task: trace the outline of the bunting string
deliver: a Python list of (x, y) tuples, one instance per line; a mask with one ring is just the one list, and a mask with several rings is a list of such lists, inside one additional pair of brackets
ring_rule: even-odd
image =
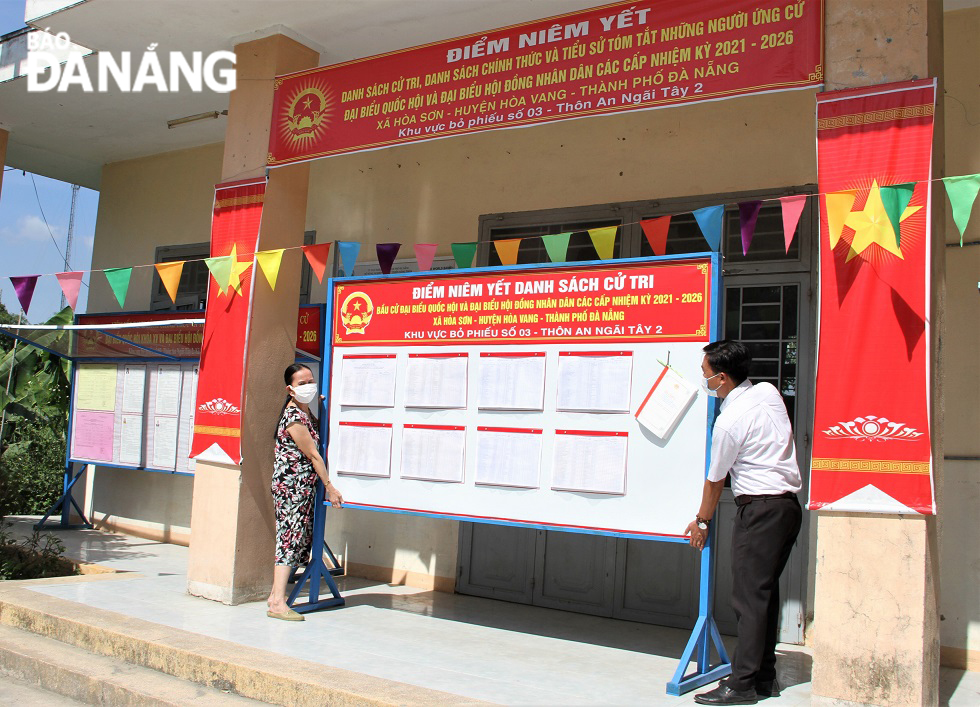
[[(182, 270), (188, 263), (203, 262), (222, 292), (232, 289), (240, 292), (241, 276), (256, 263), (271, 288), (275, 289), (283, 253), (300, 249), (321, 283), (325, 272), (332, 243), (322, 244), (295, 246), (271, 250), (168, 262), (89, 270), (9, 277), (25, 312), (29, 309), (37, 279), (47, 276), (56, 276), (70, 306), (74, 307), (85, 274), (103, 273), (120, 307), (124, 307), (133, 269), (154, 267), (171, 299), (175, 300)], [(857, 189), (826, 193), (816, 192), (731, 202), (739, 208), (743, 256), (747, 255), (754, 234), (757, 217), (764, 204), (780, 202), (785, 249), (788, 254), (807, 198), (823, 199), (822, 207), (827, 218), (830, 246), (836, 247), (857, 197)], [(960, 246), (980, 189), (980, 173), (879, 186), (882, 202), (895, 234), (897, 248), (901, 243), (900, 223), (918, 183), (943, 182), (953, 215), (953, 221), (960, 235)], [(586, 229), (600, 259), (612, 259), (618, 229), (639, 224), (655, 255), (664, 255), (671, 216), (691, 212), (712, 251), (720, 251), (726, 202), (687, 212), (681, 212), (608, 227)], [(493, 241), (502, 265), (515, 265), (521, 242), (528, 238), (540, 238), (551, 262), (565, 262), (571, 232), (520, 237)], [(344, 274), (351, 275), (362, 244), (355, 241), (336, 241)], [(458, 268), (471, 268), (477, 249), (478, 242), (451, 243), (452, 253)], [(378, 261), (383, 272), (388, 275), (401, 243), (377, 244)], [(438, 244), (423, 243), (414, 245), (416, 259), (422, 271), (430, 270)]]

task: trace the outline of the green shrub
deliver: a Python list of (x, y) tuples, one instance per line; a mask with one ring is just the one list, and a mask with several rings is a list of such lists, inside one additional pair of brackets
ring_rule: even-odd
[(14, 539), (9, 531), (10, 525), (4, 522), (0, 528), (0, 580), (18, 580), (65, 576), (77, 574), (77, 569), (71, 561), (63, 557), (64, 545), (60, 539), (49, 533), (43, 535), (37, 530), (33, 531), (32, 535), (19, 542)]
[(0, 516), (13, 514), (32, 515), (43, 514), (55, 503), (62, 493), (65, 458), (65, 440), (63, 435), (47, 426), (31, 426), (18, 429), (18, 440), (10, 445), (0, 457)]

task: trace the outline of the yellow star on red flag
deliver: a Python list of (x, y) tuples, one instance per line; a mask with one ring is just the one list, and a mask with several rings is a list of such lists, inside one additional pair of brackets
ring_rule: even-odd
[[(875, 244), (904, 260), (895, 232), (883, 203), (878, 182), (874, 180), (863, 210), (850, 212), (843, 223), (855, 231), (846, 260), (847, 262), (860, 255), (871, 245)], [(922, 207), (920, 206), (906, 207), (899, 221), (904, 221)]]
[(241, 275), (245, 273), (252, 265), (252, 259), (239, 261), (237, 253), (237, 244), (234, 244), (229, 254), (232, 260), (232, 265), (229, 283), (230, 288), (234, 288), (237, 293), (241, 295)]

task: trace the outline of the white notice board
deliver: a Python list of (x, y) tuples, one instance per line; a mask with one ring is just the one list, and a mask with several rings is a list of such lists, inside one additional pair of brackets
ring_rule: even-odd
[[(658, 437), (634, 417), (669, 360), (671, 373), (698, 387), (703, 347), (708, 343), (714, 314), (712, 296), (717, 287), (711, 258), (631, 260), (565, 268), (496, 268), (486, 271), (460, 271), (428, 277), (334, 279), (328, 405), (328, 462), (347, 504), (364, 508), (605, 534), (680, 537), (700, 501), (706, 465), (710, 400), (701, 392), (683, 409), (667, 437)], [(393, 357), (393, 405), (344, 405), (340, 385), (344, 366), (351, 356)], [(341, 307), (359, 299), (369, 299), (375, 312), (367, 324), (346, 329)], [(509, 292), (490, 292), (490, 283), (510, 283)], [(575, 296), (561, 297), (562, 287), (577, 287)]]

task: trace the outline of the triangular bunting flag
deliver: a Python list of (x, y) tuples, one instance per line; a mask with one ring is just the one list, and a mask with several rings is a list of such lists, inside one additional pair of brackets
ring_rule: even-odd
[(752, 240), (758, 216), (762, 203), (761, 201), (749, 201), (738, 203), (739, 212), (741, 239), (743, 251), (743, 256), (746, 256)]
[(657, 218), (640, 221), (640, 225), (653, 251), (654, 255), (661, 256), (666, 254), (666, 245), (671, 216), (668, 215)]
[(337, 241), (337, 245), (343, 271), (345, 276), (352, 276), (361, 245), (359, 242), (347, 241)]
[(612, 259), (614, 252), (615, 239), (618, 230), (618, 226), (589, 229), (588, 232), (598, 255), (601, 260)]
[(794, 238), (799, 220), (807, 198), (806, 194), (795, 195), (780, 197), (785, 247), (787, 255)]
[(541, 239), (551, 262), (566, 262), (567, 252), (571, 231), (563, 233), (541, 236)]
[(12, 276), (9, 278), (14, 288), (17, 297), (26, 316), (29, 309), (39, 275), (32, 275), (30, 276)]
[(65, 296), (65, 300), (72, 310), (76, 308), (78, 296), (84, 272), (75, 272), (64, 272), (55, 274), (57, 279)]
[(513, 239), (495, 240), (494, 245), (502, 265), (508, 266), (517, 264), (518, 253), (522, 238), (515, 238)]
[(969, 220), (974, 203), (980, 190), (980, 174), (959, 176), (942, 178), (951, 205), (953, 218), (961, 236), (959, 245), (963, 246), (963, 236)]
[[(322, 282), (328, 260), (331, 243), (324, 243), (322, 244), (307, 245), (302, 246), (302, 250), (312, 270), (317, 278), (318, 282)], [(342, 256), (344, 251), (341, 251)]]
[(185, 261), (175, 261), (155, 264), (155, 268), (172, 302), (176, 304), (176, 298), (183, 267)]
[(273, 291), (275, 290), (278, 274), (281, 264), (284, 249), (272, 249), (274, 250), (261, 251), (255, 252), (255, 260), (268, 282)]
[(219, 293), (222, 293), (229, 288), (233, 264), (231, 255), (218, 257), (206, 258), (205, 263), (215, 280), (219, 288)]
[(900, 223), (901, 217), (912, 197), (916, 185), (915, 181), (901, 184), (880, 187), (880, 194), (884, 208), (893, 228), (896, 238), (896, 244), (900, 247), (901, 243), (900, 230)]
[(380, 268), (383, 274), (390, 274), (393, 264), (401, 245), (400, 243), (381, 243), (376, 245), (377, 256)]
[(454, 259), (458, 268), (468, 268), (472, 267), (473, 260), (477, 249), (477, 242), (468, 242), (466, 243), (452, 243), (451, 246)]
[(826, 214), (828, 223), (829, 239), (831, 249), (835, 248), (840, 239), (846, 218), (850, 212), (856, 199), (856, 190), (851, 190), (827, 193), (824, 197)]
[(419, 271), (425, 271), (430, 270), (437, 250), (437, 244), (415, 244), (414, 249), (417, 262), (419, 267)]
[(121, 308), (124, 308), (124, 304), (127, 294), (132, 272), (132, 268), (111, 268), (103, 271), (106, 278)]
[(703, 235), (712, 251), (719, 251), (721, 246), (724, 210), (725, 206), (722, 204), (702, 208), (692, 212), (701, 230)]

